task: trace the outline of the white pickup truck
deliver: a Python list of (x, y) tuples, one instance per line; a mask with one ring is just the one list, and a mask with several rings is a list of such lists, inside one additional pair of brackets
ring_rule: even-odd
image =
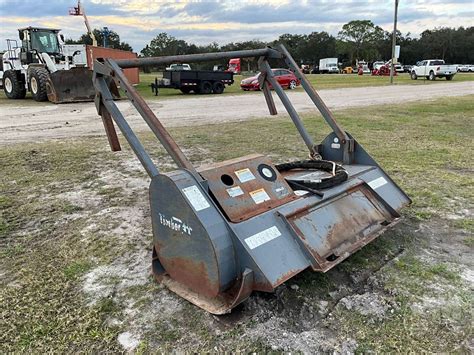
[(445, 64), (444, 60), (438, 59), (432, 59), (419, 62), (411, 69), (411, 79), (415, 80), (419, 77), (425, 77), (430, 80), (434, 80), (438, 77), (445, 77), (447, 81), (452, 79), (457, 72), (457, 67), (454, 65), (449, 65)]

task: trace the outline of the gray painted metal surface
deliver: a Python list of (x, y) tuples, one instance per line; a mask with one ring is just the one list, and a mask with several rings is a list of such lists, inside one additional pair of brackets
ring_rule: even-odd
[[(114, 120), (151, 177), (150, 200), (154, 238), (153, 269), (155, 277), (184, 298), (214, 314), (226, 313), (249, 296), (253, 290), (271, 292), (279, 285), (305, 269), (325, 272), (345, 259), (399, 221), (399, 211), (411, 201), (349, 133), (343, 131), (315, 91), (299, 71), (289, 53), (281, 46), (278, 50), (268, 49), (199, 55), (167, 57), (114, 62), (110, 60), (95, 65), (94, 83), (97, 91), (96, 103), (113, 150), (119, 150), (120, 146), (110, 118)], [(347, 180), (314, 193), (292, 189), (285, 180), (314, 180), (323, 178), (331, 173), (311, 170), (298, 170), (279, 173), (269, 158), (259, 155), (248, 156), (197, 169), (190, 162), (145, 102), (127, 81), (120, 68), (178, 61), (201, 61), (240, 56), (259, 56), (259, 64), (263, 71), (261, 84), (271, 115), (276, 113), (273, 101), (269, 96), (271, 85), (283, 103), (312, 156), (341, 164), (347, 173)], [(315, 145), (287, 96), (272, 75), (267, 58), (283, 58), (303, 82), (303, 86), (334, 132), (328, 135), (320, 145)], [(106, 78), (112, 78), (126, 90), (126, 94), (180, 169), (169, 173), (160, 173), (112, 100)]]

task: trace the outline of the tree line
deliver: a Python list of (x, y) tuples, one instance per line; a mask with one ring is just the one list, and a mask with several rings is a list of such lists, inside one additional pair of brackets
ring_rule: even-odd
[[(109, 48), (118, 49), (127, 51), (131, 51), (134, 49), (128, 43), (122, 42), (118, 33), (110, 29), (107, 34), (106, 42), (106, 46)], [(67, 44), (83, 44), (92, 45), (92, 40), (87, 32), (86, 33), (81, 35), (81, 36), (78, 40), (70, 39), (66, 39), (65, 42)], [(93, 33), (97, 41), (98, 46), (102, 47), (104, 43), (104, 32), (99, 29), (93, 29)]]
[[(141, 50), (140, 55), (144, 57), (188, 54), (261, 48), (267, 46), (273, 46), (278, 43), (284, 43), (298, 64), (318, 65), (320, 58), (337, 57), (343, 65), (354, 65), (356, 60), (364, 60), (370, 62), (381, 60), (389, 60), (391, 56), (392, 33), (384, 30), (369, 20), (354, 20), (343, 25), (336, 37), (324, 31), (302, 35), (296, 34), (283, 34), (273, 41), (267, 42), (256, 40), (229, 43), (221, 45), (215, 42), (205, 45), (197, 45), (174, 37), (164, 32), (159, 34), (154, 38)], [(474, 64), (474, 27), (465, 27), (454, 28), (443, 27), (423, 31), (418, 38), (413, 37), (410, 33), (404, 34), (397, 32), (397, 44), (401, 46), (399, 62), (406, 64), (414, 64), (419, 60), (431, 58), (444, 59), (447, 63), (458, 64)], [(120, 41), (119, 35), (112, 30), (108, 42), (112, 48), (131, 50), (130, 45)], [(102, 31), (94, 30), (98, 43), (102, 46)], [(77, 43), (85, 43), (90, 42), (90, 38), (85, 33)], [(255, 62), (248, 62), (249, 69), (255, 69)], [(226, 64), (217, 62), (213, 64)]]

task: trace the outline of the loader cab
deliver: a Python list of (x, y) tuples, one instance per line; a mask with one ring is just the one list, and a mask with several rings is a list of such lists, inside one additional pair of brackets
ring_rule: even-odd
[(53, 55), (61, 55), (60, 46), (58, 38), (59, 29), (48, 29), (44, 28), (26, 27), (28, 28), (19, 29), (19, 37), (22, 43), (21, 52), (20, 57), (22, 64), (27, 64), (38, 63), (39, 61), (37, 54), (46, 53)]

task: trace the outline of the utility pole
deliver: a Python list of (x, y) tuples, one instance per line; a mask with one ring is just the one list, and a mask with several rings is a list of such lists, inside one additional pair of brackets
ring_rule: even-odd
[(110, 29), (109, 31), (108, 27), (103, 27), (103, 33), (102, 31), (103, 37), (103, 47), (105, 48), (107, 47), (107, 43), (108, 37), (110, 33)]
[(397, 24), (398, 4), (399, 0), (395, 0), (394, 22), (394, 26), (392, 38), (392, 55), (390, 73), (390, 84), (393, 84), (394, 69), (395, 55), (396, 38)]

